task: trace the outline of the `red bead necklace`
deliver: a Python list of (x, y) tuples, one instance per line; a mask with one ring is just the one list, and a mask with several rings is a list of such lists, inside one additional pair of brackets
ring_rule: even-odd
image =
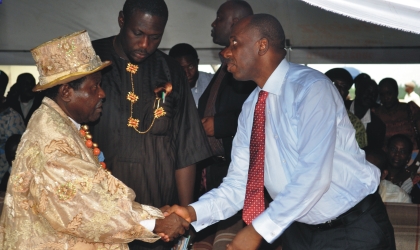
[[(82, 125), (79, 131), (79, 133), (83, 136), (85, 143), (85, 145), (93, 150), (93, 155), (98, 157), (99, 156), (101, 152), (99, 148), (98, 147), (97, 143), (94, 143), (92, 140), (92, 135), (90, 134), (88, 125)], [(106, 164), (102, 161), (101, 160), (100, 164), (102, 168), (106, 170)]]

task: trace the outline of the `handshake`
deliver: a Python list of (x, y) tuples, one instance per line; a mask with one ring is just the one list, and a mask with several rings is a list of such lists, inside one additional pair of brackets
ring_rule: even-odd
[(185, 207), (174, 205), (171, 207), (167, 205), (161, 208), (160, 209), (166, 218), (162, 219), (157, 219), (155, 225), (154, 232), (160, 236), (163, 241), (167, 242), (172, 241), (185, 233), (189, 228), (190, 223), (196, 220), (196, 214), (194, 209), (191, 206)]
[[(162, 240), (166, 242), (171, 241), (185, 233), (185, 230), (188, 230), (190, 223), (196, 221), (197, 217), (196, 212), (193, 207), (189, 206), (185, 207), (176, 205), (172, 206), (173, 207), (166, 206), (160, 209), (165, 217), (165, 219), (160, 219), (156, 220), (155, 232), (160, 236)], [(257, 232), (251, 224), (250, 224), (237, 233), (233, 240), (226, 246), (226, 250), (253, 250), (258, 249), (260, 244), (262, 240), (262, 236)]]

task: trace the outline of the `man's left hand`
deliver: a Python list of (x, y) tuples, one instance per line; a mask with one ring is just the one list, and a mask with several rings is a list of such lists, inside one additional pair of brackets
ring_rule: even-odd
[(161, 236), (162, 240), (166, 242), (173, 240), (186, 232), (184, 231), (189, 229), (189, 223), (174, 213), (167, 216), (166, 215), (165, 219), (157, 219), (156, 222), (154, 232)]
[(205, 117), (201, 119), (201, 121), (202, 123), (207, 136), (214, 136), (214, 117)]
[(259, 246), (262, 240), (262, 237), (255, 231), (254, 227), (250, 224), (241, 230), (234, 238), (226, 247), (226, 250), (253, 250), (258, 249)]

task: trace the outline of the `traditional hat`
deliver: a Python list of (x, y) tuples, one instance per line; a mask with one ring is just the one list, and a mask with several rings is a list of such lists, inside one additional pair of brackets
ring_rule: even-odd
[(415, 88), (415, 83), (413, 82), (407, 82), (409, 83), (405, 83), (405, 87), (406, 86), (410, 87)]
[(34, 87), (33, 91), (41, 91), (58, 85), (67, 83), (101, 70), (107, 66), (111, 65), (111, 61), (102, 62), (100, 58), (96, 54), (93, 48), (87, 31), (74, 32), (75, 33), (57, 38), (42, 44), (31, 50), (34, 59), (40, 75), (38, 84)]

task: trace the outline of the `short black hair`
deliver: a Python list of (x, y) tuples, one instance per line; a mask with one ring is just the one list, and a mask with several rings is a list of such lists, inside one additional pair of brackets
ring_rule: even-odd
[(198, 55), (196, 50), (190, 44), (184, 43), (179, 43), (172, 47), (169, 52), (169, 56), (175, 58), (187, 56), (192, 56), (193, 58), (198, 60)]
[(410, 152), (410, 156), (413, 149), (413, 142), (406, 136), (402, 134), (397, 134), (389, 138), (387, 145), (388, 150), (392, 144), (396, 141), (401, 141), (407, 145), (408, 147), (408, 152)]
[(382, 86), (387, 86), (391, 87), (394, 92), (398, 94), (399, 90), (398, 89), (398, 85), (395, 79), (391, 78), (386, 78), (382, 79), (379, 83), (379, 88), (384, 87)]
[[(370, 79), (365, 78), (367, 79), (362, 79), (356, 84), (355, 85), (355, 94), (357, 99), (357, 97), (361, 98), (363, 95), (369, 88), (371, 86), (375, 88), (377, 94), (378, 89), (378, 85), (374, 80), (369, 78)], [(377, 96), (376, 97), (377, 99)]]
[(347, 90), (349, 90), (353, 84), (353, 79), (351, 75), (346, 69), (342, 68), (334, 68), (329, 70), (324, 74), (332, 81), (339, 80), (344, 82), (348, 87)]
[[(53, 100), (56, 98), (59, 92), (59, 87), (60, 89), (61, 84), (45, 90), (44, 92), (45, 96)], [(67, 83), (72, 89), (77, 90), (79, 89), (82, 84), (87, 78), (87, 76), (84, 76), (84, 77), (77, 79), (68, 83)]]
[(166, 4), (164, 0), (126, 0), (124, 5), (123, 8), (124, 20), (127, 22), (136, 11), (140, 11), (149, 14), (153, 16), (157, 16), (162, 18), (165, 20), (165, 24), (168, 19), (168, 9)]
[(365, 151), (366, 155), (366, 159), (372, 158), (372, 157), (376, 159), (376, 162), (370, 162), (381, 170), (381, 172), (388, 170), (388, 157), (386, 153), (383, 150), (379, 148), (371, 148), (367, 147)]
[(36, 81), (34, 77), (31, 73), (23, 73), (17, 76), (16, 84), (27, 84), (32, 86), (35, 87), (36, 83)]
[(9, 80), (9, 78), (6, 73), (0, 70), (0, 92), (1, 96), (3, 96), (7, 87)]
[(371, 78), (368, 74), (364, 73), (361, 73), (355, 77), (354, 80), (355, 87), (357, 88), (359, 86), (357, 86), (358, 84), (368, 80), (371, 80)]
[(278, 20), (273, 16), (269, 14), (255, 14), (251, 16), (250, 24), (250, 28), (256, 28), (259, 32), (262, 38), (266, 38), (271, 46), (278, 52), (284, 49), (285, 45), (285, 35), (282, 26)]
[(233, 8), (238, 16), (237, 17), (241, 19), (242, 18), (251, 15), (253, 15), (253, 11), (252, 8), (249, 3), (243, 0), (229, 0), (224, 3), (227, 3), (232, 4), (234, 8)]

